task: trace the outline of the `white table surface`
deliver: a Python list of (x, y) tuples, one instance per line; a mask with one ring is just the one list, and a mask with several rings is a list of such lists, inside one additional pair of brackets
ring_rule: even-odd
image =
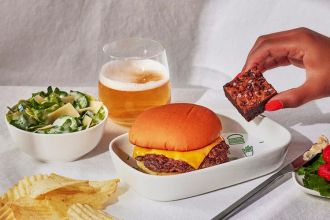
[[(63, 163), (43, 163), (33, 159), (16, 148), (9, 136), (4, 120), (7, 105), (13, 105), (19, 98), (27, 98), (31, 93), (46, 88), (36, 87), (18, 87), (0, 86), (0, 113), (2, 117), (0, 124), (0, 193), (4, 192), (10, 187), (25, 176), (41, 173), (49, 173), (54, 172), (74, 178), (79, 178), (100, 180), (117, 177), (115, 170), (108, 152), (108, 143), (114, 137), (124, 132), (126, 130), (108, 122), (104, 137), (96, 148), (81, 159), (73, 162)], [(244, 183), (191, 198), (169, 202), (156, 202), (142, 197), (122, 182), (117, 193), (118, 198), (114, 203), (107, 207), (106, 211), (122, 219), (142, 220), (153, 219), (161, 220), (176, 219), (210, 219), (256, 186), (268, 177), (268, 175)], [(324, 219), (329, 218), (330, 214), (329, 204), (330, 200), (314, 197), (301, 192), (290, 179), (236, 215), (231, 219)], [(286, 164), (300, 154), (314, 142), (321, 133), (330, 137), (330, 99), (326, 98), (305, 105), (297, 109), (284, 110), (266, 115), (288, 128), (292, 135), (292, 139), (286, 159)], [(172, 92), (172, 102), (195, 102), (210, 107), (211, 109), (232, 107), (224, 97), (222, 91), (207, 90), (196, 88), (175, 88)], [(93, 87), (71, 88), (78, 89), (96, 95), (97, 89)]]

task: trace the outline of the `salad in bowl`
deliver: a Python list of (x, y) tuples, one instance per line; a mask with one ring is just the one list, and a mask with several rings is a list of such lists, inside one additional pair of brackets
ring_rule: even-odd
[(294, 178), (298, 183), (300, 185), (303, 187), (302, 190), (310, 194), (323, 197), (330, 198), (330, 147), (328, 139), (322, 135), (315, 144), (314, 143), (309, 151), (305, 152), (304, 159), (311, 160), (306, 165), (300, 168), (296, 171), (296, 175)]
[(102, 136), (104, 127), (108, 114), (107, 108), (99, 101), (87, 94), (79, 91), (65, 91), (49, 86), (46, 91), (41, 91), (34, 93), (27, 99), (19, 100), (14, 106), (8, 107), (8, 111), (6, 114), (6, 124), (13, 139), (20, 148), (31, 156), (37, 159), (47, 161), (72, 161), (82, 156), (94, 148), (100, 140)]
[(37, 133), (50, 134), (57, 134), (74, 132), (83, 130), (96, 125), (102, 121), (105, 117), (105, 108), (101, 102), (96, 100), (90, 95), (77, 91), (66, 92), (56, 88), (48, 87), (46, 92), (42, 91), (35, 93), (28, 99), (24, 100), (20, 100), (17, 104), (12, 107), (8, 107), (9, 110), (6, 115), (7, 121), (12, 125), (23, 130)]

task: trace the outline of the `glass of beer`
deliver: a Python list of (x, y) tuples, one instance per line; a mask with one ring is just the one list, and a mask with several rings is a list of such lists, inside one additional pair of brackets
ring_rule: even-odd
[(130, 38), (113, 42), (104, 46), (103, 50), (108, 60), (103, 66), (99, 75), (99, 97), (109, 110), (109, 116), (112, 121), (118, 124), (126, 126), (131, 126), (135, 119), (139, 114), (147, 109), (157, 106), (169, 103), (171, 98), (169, 78), (169, 71), (165, 49), (159, 42), (152, 40), (136, 38)]

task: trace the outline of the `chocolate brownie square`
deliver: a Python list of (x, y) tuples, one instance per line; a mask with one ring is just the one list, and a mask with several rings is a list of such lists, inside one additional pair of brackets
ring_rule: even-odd
[(240, 113), (247, 121), (250, 121), (263, 112), (265, 105), (270, 98), (277, 94), (277, 92), (270, 83), (269, 84), (263, 76), (261, 72), (255, 69), (251, 69), (235, 78), (223, 86), (226, 97), (227, 97)]

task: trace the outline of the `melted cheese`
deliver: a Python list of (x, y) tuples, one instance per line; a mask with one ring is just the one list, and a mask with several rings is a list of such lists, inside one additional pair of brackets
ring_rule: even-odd
[(219, 144), (219, 143), (223, 141), (223, 137), (219, 137), (219, 138), (209, 145), (200, 149), (191, 151), (181, 152), (177, 151), (173, 151), (154, 149), (144, 148), (136, 146), (134, 146), (133, 157), (135, 158), (139, 156), (144, 156), (148, 154), (164, 155), (165, 156), (172, 159), (176, 160), (180, 160), (185, 162), (192, 166), (193, 168), (198, 169), (200, 165), (203, 161), (206, 156), (208, 155), (212, 148)]

